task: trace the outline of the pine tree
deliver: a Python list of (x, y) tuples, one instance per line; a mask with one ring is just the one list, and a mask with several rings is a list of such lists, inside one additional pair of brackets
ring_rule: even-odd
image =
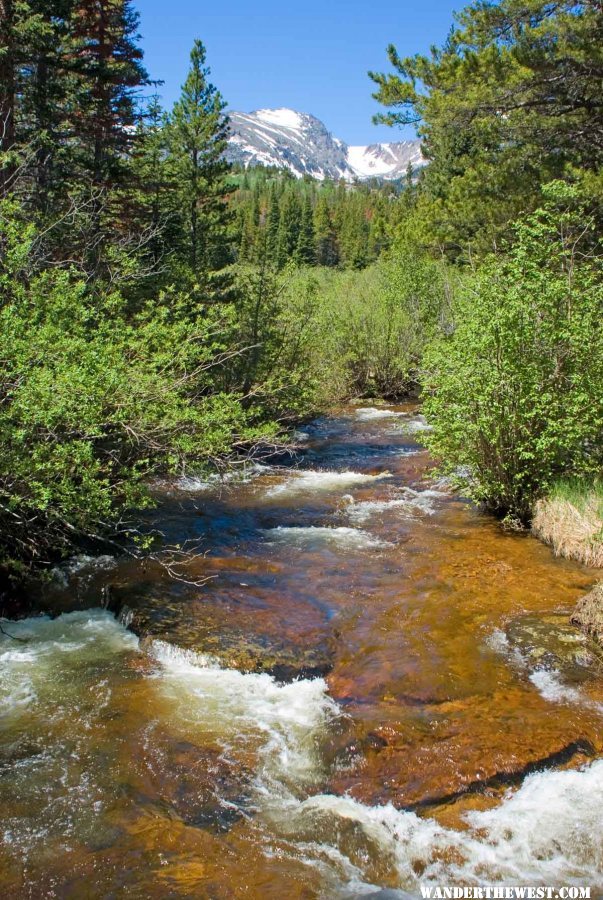
[(170, 204), (170, 174), (167, 156), (167, 137), (165, 123), (165, 115), (161, 107), (158, 96), (154, 95), (150, 100), (146, 112), (138, 127), (132, 162), (132, 170), (137, 189), (136, 202), (134, 206), (134, 217), (148, 236), (147, 247), (151, 262), (155, 269), (170, 255), (178, 241), (178, 234)]
[(187, 261), (194, 278), (203, 283), (207, 299), (223, 299), (230, 293), (230, 280), (224, 273), (217, 275), (231, 260), (231, 253), (228, 229), (231, 218), (226, 199), (233, 190), (227, 180), (230, 168), (224, 157), (228, 134), (228, 118), (224, 115), (225, 103), (220, 93), (209, 80), (210, 70), (205, 64), (206, 56), (205, 48), (200, 40), (196, 40), (191, 51), (191, 66), (179, 99), (174, 106), (169, 123), (169, 145), (176, 197), (182, 215), (184, 244)]
[(311, 198), (307, 193), (302, 206), (302, 208), (299, 231), (299, 235), (295, 252), (295, 261), (301, 265), (314, 265), (316, 261), (316, 248), (314, 231), (313, 212)]
[(134, 12), (128, 0), (79, 0), (71, 17), (70, 37), (72, 58), (71, 67), (74, 77), (74, 94), (71, 99), (70, 120), (72, 135), (79, 152), (79, 167), (97, 187), (108, 188), (121, 181), (126, 173), (125, 159), (132, 146), (137, 117), (136, 98), (138, 88), (149, 83), (148, 76), (142, 64), (142, 51), (138, 46), (138, 14)]
[(339, 260), (339, 256), (337, 240), (331, 217), (330, 209), (327, 199), (321, 194), (318, 198), (314, 213), (314, 225), (316, 245), (316, 261), (318, 265), (332, 267), (337, 265)]
[(295, 190), (288, 190), (281, 200), (281, 212), (279, 226), (277, 257), (277, 264), (280, 269), (285, 266), (288, 261), (294, 257), (299, 240), (301, 220), (301, 207)]
[(258, 237), (259, 207), (252, 203), (247, 209), (242, 211), (241, 214), (239, 251), (238, 256), (241, 261), (252, 262), (255, 260)]
[(277, 192), (276, 187), (273, 183), (270, 188), (266, 226), (266, 254), (269, 261), (273, 264), (277, 264), (278, 254), (279, 236), (280, 214), (279, 198)]
[(14, 160), (12, 156), (15, 143), (16, 58), (15, 23), (15, 13), (13, 0), (0, 0), (0, 197), (10, 189), (15, 169)]
[(369, 258), (368, 245), (369, 227), (366, 216), (365, 201), (361, 193), (355, 192), (348, 196), (348, 202), (343, 205), (339, 211), (338, 223), (339, 227), (339, 237), (342, 259), (346, 266), (352, 268), (362, 268), (367, 265)]
[(39, 195), (46, 192), (51, 179), (51, 170), (56, 148), (58, 126), (65, 111), (64, 100), (66, 81), (62, 56), (64, 34), (72, 0), (19, 0), (0, 0), (0, 194), (17, 187), (15, 179), (18, 174), (21, 186), (19, 192), (37, 207), (46, 205), (39, 202)]

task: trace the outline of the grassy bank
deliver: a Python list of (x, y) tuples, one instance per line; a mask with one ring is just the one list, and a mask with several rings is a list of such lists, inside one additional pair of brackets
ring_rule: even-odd
[(575, 478), (561, 480), (556, 483), (548, 496), (536, 502), (532, 526), (533, 533), (539, 538), (552, 546), (556, 555), (577, 560), (590, 567), (603, 568), (603, 482), (599, 479), (589, 481)]

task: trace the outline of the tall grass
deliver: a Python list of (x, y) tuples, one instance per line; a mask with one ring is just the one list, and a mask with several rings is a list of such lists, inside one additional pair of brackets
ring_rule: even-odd
[(552, 545), (556, 555), (572, 558), (592, 567), (603, 568), (603, 479), (599, 478), (592, 479), (566, 478), (557, 481), (547, 497), (537, 502), (532, 523), (532, 530), (539, 538)]
[(603, 520), (603, 479), (597, 478), (592, 480), (574, 477), (557, 480), (550, 494), (551, 499), (572, 504), (577, 510), (583, 513), (594, 512), (598, 519)]

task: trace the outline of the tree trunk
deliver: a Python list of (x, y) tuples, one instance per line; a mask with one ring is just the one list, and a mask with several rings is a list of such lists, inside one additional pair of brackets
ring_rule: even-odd
[(14, 11), (13, 0), (0, 0), (0, 46), (4, 49), (0, 56), (0, 196), (4, 196), (10, 188), (14, 175), (14, 162), (9, 161), (3, 156), (13, 148), (15, 141), (15, 66), (13, 40)]

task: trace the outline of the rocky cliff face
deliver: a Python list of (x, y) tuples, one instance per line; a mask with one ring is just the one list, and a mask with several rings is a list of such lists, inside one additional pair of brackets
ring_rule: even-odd
[(257, 165), (274, 166), (288, 169), (297, 177), (309, 175), (320, 180), (327, 178), (350, 180), (371, 178), (394, 179), (404, 176), (410, 163), (414, 169), (424, 164), (419, 141), (404, 141), (351, 147), (332, 135), (321, 121), (309, 114), (284, 108), (259, 110), (248, 114), (236, 112), (230, 113), (231, 131), (228, 153), (229, 160), (247, 167)]

